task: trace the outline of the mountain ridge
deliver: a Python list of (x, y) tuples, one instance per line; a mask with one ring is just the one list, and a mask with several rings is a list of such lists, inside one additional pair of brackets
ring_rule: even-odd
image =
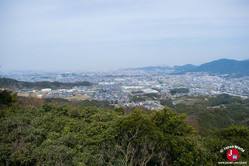
[(242, 61), (235, 60), (231, 59), (220, 59), (218, 60), (217, 60), (209, 62), (188, 70), (183, 71), (186, 72), (206, 72), (212, 74), (231, 74), (235, 76), (244, 76), (249, 75), (249, 61), (244, 60)]
[(210, 74), (226, 74), (237, 77), (245, 76), (249, 76), (249, 61), (248, 59), (239, 61), (240, 60), (228, 59), (219, 59), (210, 62), (204, 63), (198, 66), (192, 64), (188, 64), (181, 66), (166, 67), (158, 66), (151, 66), (138, 68), (126, 69), (127, 70), (137, 70), (148, 71), (159, 70), (164, 71), (169, 70), (167, 71), (173, 70), (172, 74), (184, 74), (188, 72), (206, 72)]

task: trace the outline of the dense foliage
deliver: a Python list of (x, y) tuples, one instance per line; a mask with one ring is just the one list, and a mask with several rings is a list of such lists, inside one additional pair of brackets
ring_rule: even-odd
[(7, 90), (4, 90), (0, 91), (0, 107), (5, 106), (9, 106), (16, 101), (16, 94), (12, 94), (12, 92)]
[(208, 97), (210, 98), (200, 96), (195, 98), (198, 99), (204, 98), (207, 100), (202, 100), (193, 104), (183, 104), (183, 103), (175, 105), (175, 110), (179, 113), (186, 113), (188, 122), (201, 132), (199, 134), (205, 135), (209, 135), (216, 129), (228, 128), (231, 124), (238, 125), (249, 126), (249, 99), (243, 99), (236, 97), (230, 96), (226, 94), (222, 94), (214, 97)]
[(149, 114), (138, 109), (127, 114), (125, 109), (121, 107), (114, 109), (108, 108), (103, 105), (101, 107), (94, 107), (91, 102), (88, 102), (73, 106), (69, 104), (62, 105), (47, 103), (47, 102), (40, 107), (24, 106), (17, 104), (12, 104), (0, 110), (0, 165), (88, 165), (92, 166), (101, 165), (141, 166), (150, 165), (217, 165), (218, 161), (227, 161), (226, 156), (226, 152), (220, 154), (220, 149), (226, 146), (233, 145), (237, 145), (247, 150), (240, 154), (240, 161), (248, 161), (249, 137), (249, 131), (247, 127), (239, 126), (232, 126), (229, 128), (219, 130), (215, 130), (208, 136), (200, 136), (197, 131), (186, 123), (184, 114), (179, 114), (166, 108), (162, 110), (153, 112)]

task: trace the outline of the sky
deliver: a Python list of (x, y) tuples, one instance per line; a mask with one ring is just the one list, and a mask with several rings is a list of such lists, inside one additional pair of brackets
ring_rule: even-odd
[(223, 58), (240, 60), (249, 59), (249, 0), (88, 0), (84, 1), (80, 0), (41, 0), (37, 1), (31, 0), (0, 0), (0, 70), (5, 71), (96, 71), (148, 66), (196, 64), (196, 65)]

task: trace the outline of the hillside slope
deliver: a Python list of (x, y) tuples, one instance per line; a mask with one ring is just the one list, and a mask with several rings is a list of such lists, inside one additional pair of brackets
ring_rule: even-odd
[(0, 78), (0, 87), (3, 88), (8, 88), (13, 90), (20, 89), (38, 89), (47, 88), (56, 89), (67, 88), (71, 88), (75, 86), (89, 86), (93, 85), (91, 83), (87, 81), (71, 83), (52, 82), (47, 81), (35, 82), (28, 82), (20, 81), (8, 78)]
[(187, 70), (184, 71), (187, 72), (207, 72), (213, 74), (232, 74), (236, 76), (244, 76), (249, 75), (249, 61), (245, 60), (246, 61), (240, 61), (228, 59), (222, 59), (218, 60), (203, 64), (197, 67)]

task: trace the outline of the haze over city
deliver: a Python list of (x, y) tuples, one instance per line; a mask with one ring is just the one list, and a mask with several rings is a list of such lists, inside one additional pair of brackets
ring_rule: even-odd
[(236, 165), (248, 165), (249, 161), (249, 20), (249, 0), (98, 0), (0, 0), (0, 161), (0, 165), (24, 166), (29, 165), (77, 165), (104, 166), (108, 165), (123, 166), (165, 166)]
[(25, 0), (19, 1), (0, 1), (0, 59), (1, 71), (7, 72), (16, 70), (51, 71), (80, 71), (120, 69), (124, 68), (161, 65), (182, 65), (190, 63), (197, 65), (210, 61), (224, 58), (240, 60), (248, 59), (249, 43), (249, 2), (245, 0), (206, 0), (202, 1), (192, 0), (187, 1), (181, 0), (169, 1), (157, 0), (159, 1), (137, 0), (138, 1), (124, 0), (116, 1), (112, 0), (102, 1), (98, 0), (86, 1), (77, 0), (73, 1), (60, 0), (50, 1), (46, 0), (42, 1), (35, 1)]

